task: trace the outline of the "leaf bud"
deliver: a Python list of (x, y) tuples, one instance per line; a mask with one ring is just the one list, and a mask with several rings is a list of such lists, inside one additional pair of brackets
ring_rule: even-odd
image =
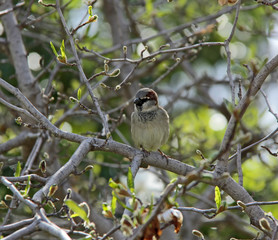
[(47, 195), (48, 197), (52, 197), (58, 189), (58, 186), (55, 184), (54, 184), (50, 186), (49, 191)]
[(193, 231), (192, 229), (192, 234), (195, 236), (200, 237), (198, 238), (204, 239), (204, 237), (202, 233), (198, 230), (194, 229)]
[(1, 202), (0, 200), (0, 209), (8, 209), (9, 208), (6, 203), (2, 200)]
[(121, 85), (117, 85), (115, 88), (116, 92), (117, 91), (121, 89)]
[(246, 208), (246, 206), (242, 201), (238, 200), (237, 203), (237, 205), (241, 207), (242, 209), (243, 212)]
[(39, 168), (43, 174), (44, 173), (46, 172), (46, 161), (44, 160), (42, 160), (39, 165)]
[(264, 230), (268, 231), (268, 232), (272, 231), (272, 228), (271, 228), (269, 223), (266, 218), (261, 218), (259, 221), (260, 227)]
[(115, 77), (119, 76), (120, 73), (120, 69), (116, 69), (111, 73), (108, 75), (111, 77)]
[(100, 86), (103, 88), (107, 88), (109, 87), (105, 84), (104, 83), (100, 83)]
[(6, 201), (11, 201), (13, 198), (14, 197), (8, 194), (6, 194), (4, 198)]
[(104, 66), (104, 71), (107, 73), (109, 70), (109, 66), (105, 61)]
[(21, 126), (23, 121), (22, 122), (22, 118), (20, 116), (16, 118), (15, 121), (17, 125)]
[(78, 103), (79, 101), (75, 98), (71, 96), (70, 98), (69, 96), (69, 100), (73, 103)]
[(127, 52), (127, 46), (123, 46), (123, 52), (126, 56)]
[(83, 170), (85, 171), (88, 171), (94, 168), (93, 167), (92, 165), (90, 165), (86, 166), (87, 167)]

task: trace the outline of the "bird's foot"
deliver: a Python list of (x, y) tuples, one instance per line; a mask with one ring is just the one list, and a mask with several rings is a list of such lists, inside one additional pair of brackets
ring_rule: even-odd
[(145, 149), (141, 146), (140, 147), (143, 153), (143, 157), (145, 158), (149, 156), (150, 154), (150, 152)]
[(168, 165), (169, 160), (169, 156), (168, 156), (165, 154), (159, 149), (158, 148), (158, 152), (162, 155), (161, 156), (166, 159), (166, 164)]

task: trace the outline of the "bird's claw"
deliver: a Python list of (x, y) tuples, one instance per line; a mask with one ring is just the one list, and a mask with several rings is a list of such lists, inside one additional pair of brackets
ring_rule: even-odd
[(162, 155), (161, 156), (166, 159), (166, 163), (168, 166), (169, 158), (166, 154), (165, 154), (159, 149), (158, 148), (158, 152)]

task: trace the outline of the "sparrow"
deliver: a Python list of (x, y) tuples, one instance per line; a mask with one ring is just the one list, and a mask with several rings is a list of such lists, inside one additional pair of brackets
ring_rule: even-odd
[(153, 90), (149, 88), (142, 88), (136, 93), (134, 101), (134, 111), (131, 116), (131, 132), (132, 138), (136, 147), (141, 148), (148, 151), (154, 151), (158, 150), (161, 154), (165, 155), (158, 149), (167, 142), (169, 135), (169, 117), (165, 109), (160, 106), (158, 102), (158, 97), (157, 93)]

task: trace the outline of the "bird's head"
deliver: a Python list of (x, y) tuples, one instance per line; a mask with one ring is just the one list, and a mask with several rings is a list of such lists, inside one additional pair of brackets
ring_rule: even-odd
[(140, 112), (148, 112), (156, 110), (158, 107), (158, 98), (157, 93), (153, 90), (149, 88), (141, 88), (136, 94), (134, 101), (135, 109)]

